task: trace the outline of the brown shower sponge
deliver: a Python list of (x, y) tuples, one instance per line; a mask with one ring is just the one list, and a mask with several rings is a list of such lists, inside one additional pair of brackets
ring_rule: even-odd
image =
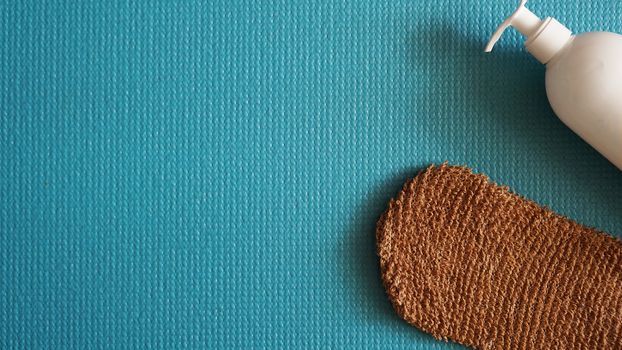
[(377, 224), (377, 246), (384, 286), (397, 313), (409, 323), (440, 339), (449, 339), (478, 349), (622, 349), (622, 242), (599, 231), (583, 226), (519, 196), (464, 167), (443, 165), (439, 167), (431, 166), (406, 183)]

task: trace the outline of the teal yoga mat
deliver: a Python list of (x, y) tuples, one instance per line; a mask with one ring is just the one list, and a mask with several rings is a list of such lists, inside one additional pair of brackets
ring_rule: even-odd
[[(374, 244), (374, 223), (403, 182), (429, 163), (467, 164), (524, 195), (578, 221), (622, 235), (622, 174), (554, 117), (545, 97), (542, 67), (523, 50), (518, 33), (508, 33), (489, 56), (481, 51), (490, 34), (519, 1), (394, 0), (240, 1), (157, 0), (137, 1), (0, 1), (0, 349), (181, 348), (384, 348), (441, 349), (461, 347), (435, 340), (407, 325), (394, 314), (380, 283)], [(553, 15), (575, 31), (605, 30), (622, 32), (621, 1), (532, 0), (528, 7), (541, 16)]]

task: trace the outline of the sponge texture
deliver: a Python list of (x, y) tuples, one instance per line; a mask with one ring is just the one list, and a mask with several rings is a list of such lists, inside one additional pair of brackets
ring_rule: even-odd
[(603, 349), (622, 348), (622, 242), (597, 230), (583, 226), (519, 196), (464, 167), (443, 165), (438, 167), (431, 166), (405, 185), (378, 222), (377, 231), (377, 246), (384, 286), (397, 313), (409, 323), (441, 339), (449, 339), (478, 349)]

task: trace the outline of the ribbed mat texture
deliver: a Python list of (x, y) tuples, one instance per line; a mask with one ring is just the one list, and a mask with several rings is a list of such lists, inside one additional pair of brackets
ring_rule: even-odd
[[(375, 247), (375, 223), (390, 199), (408, 179), (430, 163), (466, 164), (532, 199), (582, 223), (609, 232), (622, 233), (622, 174), (557, 120), (546, 101), (542, 66), (524, 52), (518, 33), (508, 33), (489, 56), (481, 52), (489, 36), (519, 0), (154, 0), (136, 1), (0, 0), (0, 349), (354, 348), (441, 349), (461, 347), (438, 341), (408, 325), (395, 314), (382, 286)], [(531, 0), (528, 6), (540, 16), (554, 16), (575, 31), (602, 30), (622, 32), (622, 1)]]

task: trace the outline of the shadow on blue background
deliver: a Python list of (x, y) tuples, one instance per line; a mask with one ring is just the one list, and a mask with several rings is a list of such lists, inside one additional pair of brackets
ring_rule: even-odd
[(403, 186), (404, 182), (418, 173), (422, 169), (413, 169), (394, 176), (371, 190), (363, 202), (358, 205), (352, 218), (351, 228), (345, 233), (345, 240), (340, 246), (338, 256), (342, 258), (338, 263), (344, 270), (344, 274), (354, 274), (346, 286), (349, 290), (344, 291), (348, 295), (357, 297), (353, 301), (352, 308), (360, 313), (364, 319), (368, 319), (371, 323), (380, 323), (387, 322), (397, 326), (401, 332), (411, 332), (413, 339), (429, 338), (428, 341), (433, 338), (407, 326), (405, 322), (400, 319), (394, 311), (385, 293), (380, 276), (378, 257), (376, 251), (376, 243), (375, 232), (377, 220), (386, 209), (388, 202), (399, 190)]
[[(544, 81), (545, 67), (538, 62), (521, 46), (506, 49), (503, 42), (491, 53), (483, 53), (483, 44), (461, 30), (455, 24), (441, 22), (430, 28), (422, 28), (423, 34), (415, 34), (410, 46), (413, 52), (429, 49), (436, 58), (426, 89), (433, 92), (424, 98), (431, 100), (438, 98), (440, 90), (456, 100), (445, 102), (454, 106), (467, 106), (448, 110), (457, 120), (471, 114), (463, 121), (448, 123), (445, 135), (455, 134), (464, 141), (459, 152), (446, 152), (449, 159), (462, 151), (469, 157), (467, 149), (488, 152), (494, 156), (516, 153), (516, 162), (503, 171), (493, 162), (486, 164), (479, 160), (473, 164), (460, 159), (458, 163), (468, 165), (489, 175), (493, 181), (510, 186), (514, 191), (590, 226), (596, 226), (617, 235), (622, 234), (617, 219), (622, 217), (622, 183), (618, 169), (561, 122), (556, 116), (548, 103)], [(573, 203), (561, 202), (555, 192), (555, 188), (575, 192), (578, 202)], [(496, 176), (512, 170), (530, 175), (524, 183), (511, 176)], [(464, 138), (464, 131), (451, 128), (457, 126), (470, 128), (472, 137)], [(419, 70), (428, 68), (420, 62), (414, 61), (413, 68)], [(552, 186), (543, 191), (533, 191), (532, 187), (543, 187), (548, 185)], [(456, 84), (450, 77), (457, 77), (465, 84)], [(590, 214), (588, 219), (584, 213), (587, 207)], [(534, 160), (527, 160), (526, 154)], [(594, 212), (599, 219), (594, 220)]]

